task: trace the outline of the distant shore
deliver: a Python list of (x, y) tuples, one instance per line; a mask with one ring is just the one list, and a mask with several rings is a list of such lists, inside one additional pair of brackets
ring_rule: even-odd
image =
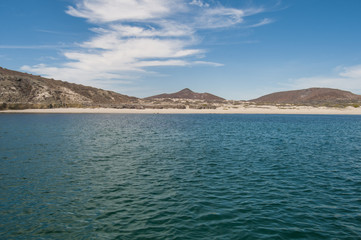
[(235, 107), (222, 107), (215, 109), (175, 109), (171, 108), (165, 109), (127, 109), (105, 108), (64, 108), (42, 109), (9, 110), (0, 111), (0, 113), (30, 113), (49, 114), (53, 113), (72, 114), (80, 114), (84, 113), (97, 114), (308, 114), (341, 115), (361, 115), (361, 107), (356, 108), (354, 107), (337, 108), (321, 107), (299, 106), (282, 107), (276, 106), (261, 105), (259, 106), (253, 106), (247, 107), (243, 106)]

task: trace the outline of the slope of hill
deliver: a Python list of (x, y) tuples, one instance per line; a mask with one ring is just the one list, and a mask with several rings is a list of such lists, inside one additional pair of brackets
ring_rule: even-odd
[(149, 100), (158, 99), (181, 99), (198, 100), (202, 100), (207, 102), (224, 101), (225, 99), (214, 95), (209, 93), (198, 93), (194, 92), (187, 88), (184, 89), (178, 92), (169, 94), (162, 94), (144, 98)]
[(350, 92), (336, 89), (326, 88), (310, 88), (306, 89), (290, 91), (278, 92), (266, 95), (256, 99), (250, 100), (250, 101), (258, 103), (277, 104), (287, 104), (310, 105), (327, 105), (342, 104), (361, 103), (361, 95), (357, 95)]
[(52, 107), (81, 106), (97, 106), (116, 105), (138, 101), (137, 98), (124, 95), (118, 93), (72, 83), (65, 82), (58, 80), (49, 79), (25, 73), (0, 68), (0, 103), (3, 103), (3, 106), (10, 106), (16, 104), (20, 108), (25, 108), (28, 104), (31, 107)]

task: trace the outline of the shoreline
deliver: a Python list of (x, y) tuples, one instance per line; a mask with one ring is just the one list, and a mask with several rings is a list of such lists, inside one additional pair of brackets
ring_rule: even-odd
[(303, 106), (299, 106), (287, 108), (274, 106), (262, 105), (263, 106), (237, 107), (210, 109), (175, 109), (171, 108), (165, 109), (126, 109), (104, 108), (64, 108), (42, 109), (9, 110), (0, 111), (0, 114), (16, 114), (20, 113), (39, 114), (298, 114), (303, 115), (307, 114), (322, 115), (361, 115), (361, 107), (357, 108), (352, 107), (340, 108), (315, 107)]

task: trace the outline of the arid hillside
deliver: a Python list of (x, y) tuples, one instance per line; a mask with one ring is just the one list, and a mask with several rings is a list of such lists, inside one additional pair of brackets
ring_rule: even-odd
[(116, 106), (124, 104), (130, 104), (138, 101), (136, 97), (131, 97), (114, 92), (67, 82), (45, 78), (25, 73), (9, 70), (4, 68), (0, 68), (0, 102), (4, 108), (11, 106), (15, 108), (22, 108), (33, 107), (37, 108), (58, 107), (67, 107), (71, 106), (75, 107), (96, 106)]
[(267, 104), (285, 104), (308, 105), (331, 105), (344, 104), (361, 103), (361, 95), (357, 95), (350, 92), (336, 89), (324, 88), (308, 88), (310, 89), (296, 90), (292, 91), (278, 92), (266, 95), (249, 101), (258, 103)]
[(225, 99), (214, 95), (209, 93), (198, 93), (194, 92), (187, 88), (175, 93), (167, 94), (166, 93), (149, 97), (146, 98), (144, 98), (149, 100), (154, 99), (181, 99), (198, 100), (202, 100), (207, 102), (224, 101), (225, 101)]

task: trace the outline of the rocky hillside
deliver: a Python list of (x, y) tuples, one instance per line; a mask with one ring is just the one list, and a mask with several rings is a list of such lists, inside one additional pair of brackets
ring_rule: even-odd
[(14, 106), (16, 103), (17, 108), (36, 107), (34, 108), (59, 107), (63, 107), (76, 106), (80, 107), (89, 106), (106, 106), (128, 104), (137, 101), (137, 98), (124, 95), (114, 92), (62, 81), (44, 78), (42, 77), (10, 70), (4, 68), (0, 68), (0, 105), (1, 103), (4, 109), (7, 106)]
[(146, 98), (144, 98), (148, 100), (161, 99), (181, 99), (198, 100), (202, 100), (208, 102), (225, 101), (225, 99), (214, 95), (209, 93), (198, 93), (194, 92), (187, 88), (184, 89), (178, 92), (169, 94), (162, 94)]
[(344, 104), (361, 103), (361, 95), (357, 95), (350, 92), (336, 89), (324, 88), (308, 88), (310, 89), (296, 90), (292, 91), (278, 92), (266, 95), (256, 99), (250, 100), (250, 101), (258, 103), (275, 104), (286, 104), (309, 105), (329, 105)]

